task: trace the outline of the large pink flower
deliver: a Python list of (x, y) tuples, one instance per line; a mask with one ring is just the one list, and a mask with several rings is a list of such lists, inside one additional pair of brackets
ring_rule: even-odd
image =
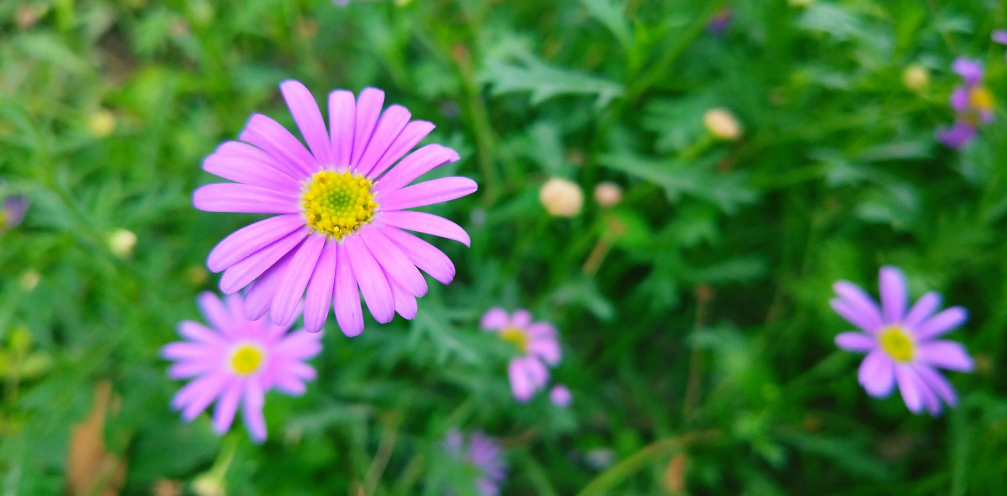
[(527, 310), (519, 309), (509, 316), (503, 308), (492, 308), (482, 317), (480, 325), (484, 330), (497, 332), (499, 337), (514, 344), (520, 355), (512, 359), (508, 367), (508, 373), (513, 393), (516, 399), (523, 402), (528, 400), (548, 383), (549, 375), (547, 365), (554, 366), (561, 360), (561, 353), (556, 328), (551, 324), (544, 322), (532, 322), (531, 314)]
[(172, 400), (172, 407), (181, 411), (184, 421), (191, 421), (214, 401), (213, 426), (215, 431), (222, 434), (228, 430), (241, 402), (245, 425), (252, 438), (260, 442), (266, 438), (266, 427), (262, 411), (265, 392), (274, 388), (291, 395), (301, 395), (306, 391), (305, 382), (316, 379), (316, 371), (304, 362), (321, 352), (321, 333), (308, 333), (302, 330), (287, 334), (289, 327), (273, 325), (266, 319), (251, 321), (243, 316), (241, 296), (231, 295), (226, 298), (226, 305), (213, 293), (203, 292), (197, 300), (203, 313), (213, 329), (188, 320), (179, 324), (179, 332), (188, 341), (170, 343), (162, 349), (162, 357), (176, 362), (169, 369), (169, 376), (174, 379), (194, 379), (179, 391)]
[(974, 364), (962, 345), (956, 342), (935, 339), (965, 323), (968, 313), (961, 307), (952, 307), (935, 314), (940, 305), (940, 296), (935, 292), (926, 293), (907, 311), (907, 289), (903, 273), (895, 267), (882, 267), (880, 271), (881, 307), (860, 288), (850, 282), (840, 281), (833, 285), (838, 297), (830, 301), (831, 306), (843, 318), (865, 332), (847, 332), (838, 335), (835, 340), (837, 346), (848, 351), (868, 353), (859, 368), (858, 379), (868, 393), (875, 397), (887, 397), (897, 384), (907, 407), (914, 413), (921, 413), (925, 407), (933, 416), (941, 412), (941, 399), (950, 406), (957, 404), (957, 397), (952, 385), (935, 369), (940, 368), (964, 372), (973, 370)]
[(254, 320), (268, 313), (275, 324), (288, 325), (305, 291), (304, 324), (309, 332), (322, 329), (332, 302), (337, 320), (345, 335), (356, 336), (364, 329), (359, 293), (377, 322), (388, 323), (396, 312), (408, 319), (415, 317), (418, 299), (429, 289), (420, 269), (446, 285), (456, 275), (452, 262), (440, 250), (402, 229), (445, 237), (469, 245), (469, 236), (459, 225), (435, 215), (405, 210), (443, 202), (474, 193), (477, 183), (465, 177), (449, 177), (408, 185), (431, 169), (460, 159), (454, 150), (432, 143), (402, 158), (435, 127), (426, 121), (410, 121), (410, 112), (395, 104), (382, 111), (384, 92), (373, 88), (364, 89), (356, 100), (351, 92), (337, 89), (328, 95), (329, 130), (311, 93), (298, 81), (286, 81), (279, 86), (308, 148), (276, 121), (254, 113), (239, 138), (244, 142), (227, 141), (203, 162), (204, 170), (237, 183), (210, 184), (197, 189), (192, 196), (195, 207), (204, 211), (279, 214), (238, 230), (219, 243), (210, 254), (206, 265), (213, 272), (224, 271), (219, 288), (228, 295), (249, 286), (244, 309), (245, 316)]

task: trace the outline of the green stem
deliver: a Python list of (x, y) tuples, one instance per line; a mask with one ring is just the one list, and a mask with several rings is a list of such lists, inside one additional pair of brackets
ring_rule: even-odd
[(590, 496), (604, 494), (645, 467), (656, 459), (680, 451), (686, 446), (700, 442), (717, 439), (723, 434), (717, 430), (711, 430), (702, 432), (686, 434), (676, 437), (657, 441), (643, 448), (636, 453), (602, 473), (577, 494), (577, 496)]

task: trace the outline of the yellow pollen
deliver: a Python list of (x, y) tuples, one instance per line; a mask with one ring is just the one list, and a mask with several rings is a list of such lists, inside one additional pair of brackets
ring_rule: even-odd
[(312, 176), (311, 182), (302, 196), (304, 213), (311, 228), (340, 240), (370, 221), (378, 206), (374, 201), (370, 190), (374, 183), (359, 174), (347, 172), (320, 171)]
[(907, 330), (898, 325), (891, 325), (881, 330), (878, 337), (879, 342), (883, 350), (893, 359), (900, 362), (910, 362), (914, 355), (914, 343)]
[(265, 357), (265, 353), (260, 347), (250, 344), (243, 344), (233, 351), (231, 355), (230, 362), (232, 369), (239, 375), (245, 376), (255, 372), (260, 368)]
[(987, 88), (980, 86), (974, 86), (969, 93), (969, 99), (970, 107), (980, 111), (987, 111), (992, 110), (994, 103), (992, 95)]
[(519, 350), (521, 354), (526, 353), (529, 342), (528, 335), (522, 330), (515, 328), (509, 327), (502, 330), (499, 335), (502, 340), (513, 343)]

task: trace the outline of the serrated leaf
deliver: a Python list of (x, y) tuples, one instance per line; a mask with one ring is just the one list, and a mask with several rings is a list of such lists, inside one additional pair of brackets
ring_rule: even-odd
[(613, 99), (622, 95), (624, 90), (621, 84), (604, 79), (582, 72), (550, 66), (531, 56), (524, 56), (522, 65), (492, 61), (483, 72), (480, 79), (491, 86), (491, 94), (496, 95), (521, 92), (531, 92), (531, 104), (537, 105), (553, 97), (565, 95), (591, 95), (596, 97), (596, 106), (600, 108), (605, 106)]
[(612, 33), (623, 48), (628, 52), (631, 50), (633, 39), (628, 22), (625, 17), (623, 10), (608, 0), (580, 0), (590, 15), (601, 23)]

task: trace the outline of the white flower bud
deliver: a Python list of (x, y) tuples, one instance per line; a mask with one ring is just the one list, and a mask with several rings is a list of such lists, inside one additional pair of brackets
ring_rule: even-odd
[(620, 202), (622, 198), (622, 190), (619, 185), (612, 182), (602, 182), (597, 185), (594, 191), (594, 197), (597, 203), (603, 207), (610, 207), (614, 206)]
[(914, 64), (907, 67), (902, 74), (902, 80), (905, 87), (911, 91), (915, 92), (919, 92), (925, 89), (929, 84), (929, 73), (926, 68), (917, 64)]
[(113, 113), (105, 109), (100, 109), (92, 114), (88, 121), (88, 125), (89, 129), (94, 136), (100, 138), (106, 137), (114, 131), (116, 124), (116, 120)]
[(704, 114), (703, 121), (705, 126), (709, 132), (719, 139), (723, 140), (732, 141), (736, 140), (742, 135), (742, 129), (740, 124), (733, 114), (728, 110), (721, 108), (714, 108), (709, 110)]
[(137, 242), (137, 236), (131, 231), (124, 229), (118, 229), (111, 234), (107, 240), (108, 245), (113, 254), (121, 258), (130, 257)]
[(563, 217), (573, 217), (580, 213), (583, 203), (583, 193), (579, 185), (573, 182), (560, 178), (555, 177), (548, 180), (541, 188), (539, 194), (540, 201), (549, 213), (554, 216)]

